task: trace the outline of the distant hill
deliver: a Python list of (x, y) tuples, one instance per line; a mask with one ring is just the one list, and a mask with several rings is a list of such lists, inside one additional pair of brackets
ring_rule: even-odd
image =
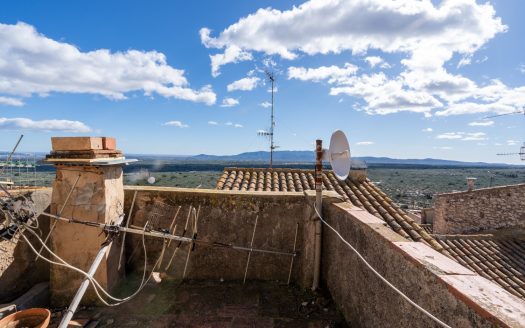
[[(363, 161), (369, 165), (408, 165), (431, 166), (447, 166), (480, 167), (509, 166), (516, 166), (507, 164), (500, 163), (468, 162), (428, 158), (422, 159), (398, 159), (386, 157), (375, 157), (367, 156), (365, 157), (352, 157), (354, 159)], [(269, 152), (265, 151), (258, 151), (254, 152), (247, 152), (235, 155), (212, 155), (202, 154), (188, 157), (184, 160), (193, 161), (209, 161), (232, 162), (267, 162), (269, 158)], [(276, 151), (273, 156), (274, 162), (287, 163), (313, 163), (315, 155), (313, 151)]]

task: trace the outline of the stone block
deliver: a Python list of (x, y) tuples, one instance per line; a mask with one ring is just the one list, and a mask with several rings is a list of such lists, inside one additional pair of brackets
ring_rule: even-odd
[[(67, 151), (90, 150), (100, 150), (104, 149), (103, 137), (52, 137), (52, 151)], [(115, 144), (114, 139), (113, 140), (113, 144)], [(111, 144), (111, 141), (108, 143)]]

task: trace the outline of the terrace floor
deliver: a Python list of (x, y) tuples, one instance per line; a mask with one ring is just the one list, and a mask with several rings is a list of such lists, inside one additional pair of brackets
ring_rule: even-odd
[[(225, 282), (213, 281), (198, 282), (188, 281), (183, 283), (165, 280), (159, 283), (149, 283), (137, 297), (129, 302), (117, 307), (101, 307), (83, 308), (78, 311), (74, 318), (78, 323), (78, 327), (223, 327), (348, 327), (343, 317), (336, 309), (330, 298), (317, 295), (294, 286), (280, 285), (274, 282), (248, 282), (244, 285), (240, 282)], [(131, 278), (128, 286), (123, 286), (121, 292), (128, 287), (131, 291), (136, 285)], [(58, 313), (53, 318), (50, 327), (56, 327), (59, 321)]]

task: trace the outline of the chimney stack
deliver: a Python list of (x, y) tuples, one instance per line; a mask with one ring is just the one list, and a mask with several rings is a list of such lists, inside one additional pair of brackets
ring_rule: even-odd
[[(46, 156), (47, 162), (53, 163), (56, 168), (56, 177), (53, 183), (51, 213), (62, 217), (97, 223), (109, 223), (117, 221), (123, 213), (124, 195), (122, 166), (125, 160), (121, 152), (116, 149), (115, 139), (104, 137), (54, 137), (52, 141), (52, 152)], [(87, 272), (105, 239), (105, 235), (97, 228), (84, 225), (51, 220), (51, 227), (56, 226), (50, 233), (50, 248), (67, 262)], [(68, 305), (83, 280), (83, 276), (66, 268), (51, 265), (50, 280), (51, 305), (55, 307)], [(105, 289), (111, 290), (119, 280), (124, 270), (118, 268), (120, 248), (118, 241), (114, 241), (96, 272), (95, 277)], [(97, 297), (91, 288), (82, 300), (84, 304), (95, 303)]]
[(471, 177), (467, 177), (466, 180), (467, 181), (468, 191), (472, 191), (473, 190), (475, 185), (475, 180), (476, 182), (477, 178)]

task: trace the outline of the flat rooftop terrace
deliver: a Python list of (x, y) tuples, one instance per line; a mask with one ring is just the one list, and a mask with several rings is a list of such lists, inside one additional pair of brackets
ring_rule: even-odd
[[(164, 280), (160, 283), (150, 282), (136, 298), (117, 307), (84, 307), (75, 314), (74, 319), (80, 326), (103, 327), (265, 327), (349, 327), (342, 316), (337, 310), (329, 295), (319, 296), (299, 287), (280, 284), (276, 282), (247, 282), (243, 286), (242, 282), (194, 281)], [(136, 275), (126, 280), (118, 291), (124, 295), (133, 291), (140, 282), (140, 277)], [(55, 312), (50, 327), (56, 327), (59, 322), (59, 312)]]

